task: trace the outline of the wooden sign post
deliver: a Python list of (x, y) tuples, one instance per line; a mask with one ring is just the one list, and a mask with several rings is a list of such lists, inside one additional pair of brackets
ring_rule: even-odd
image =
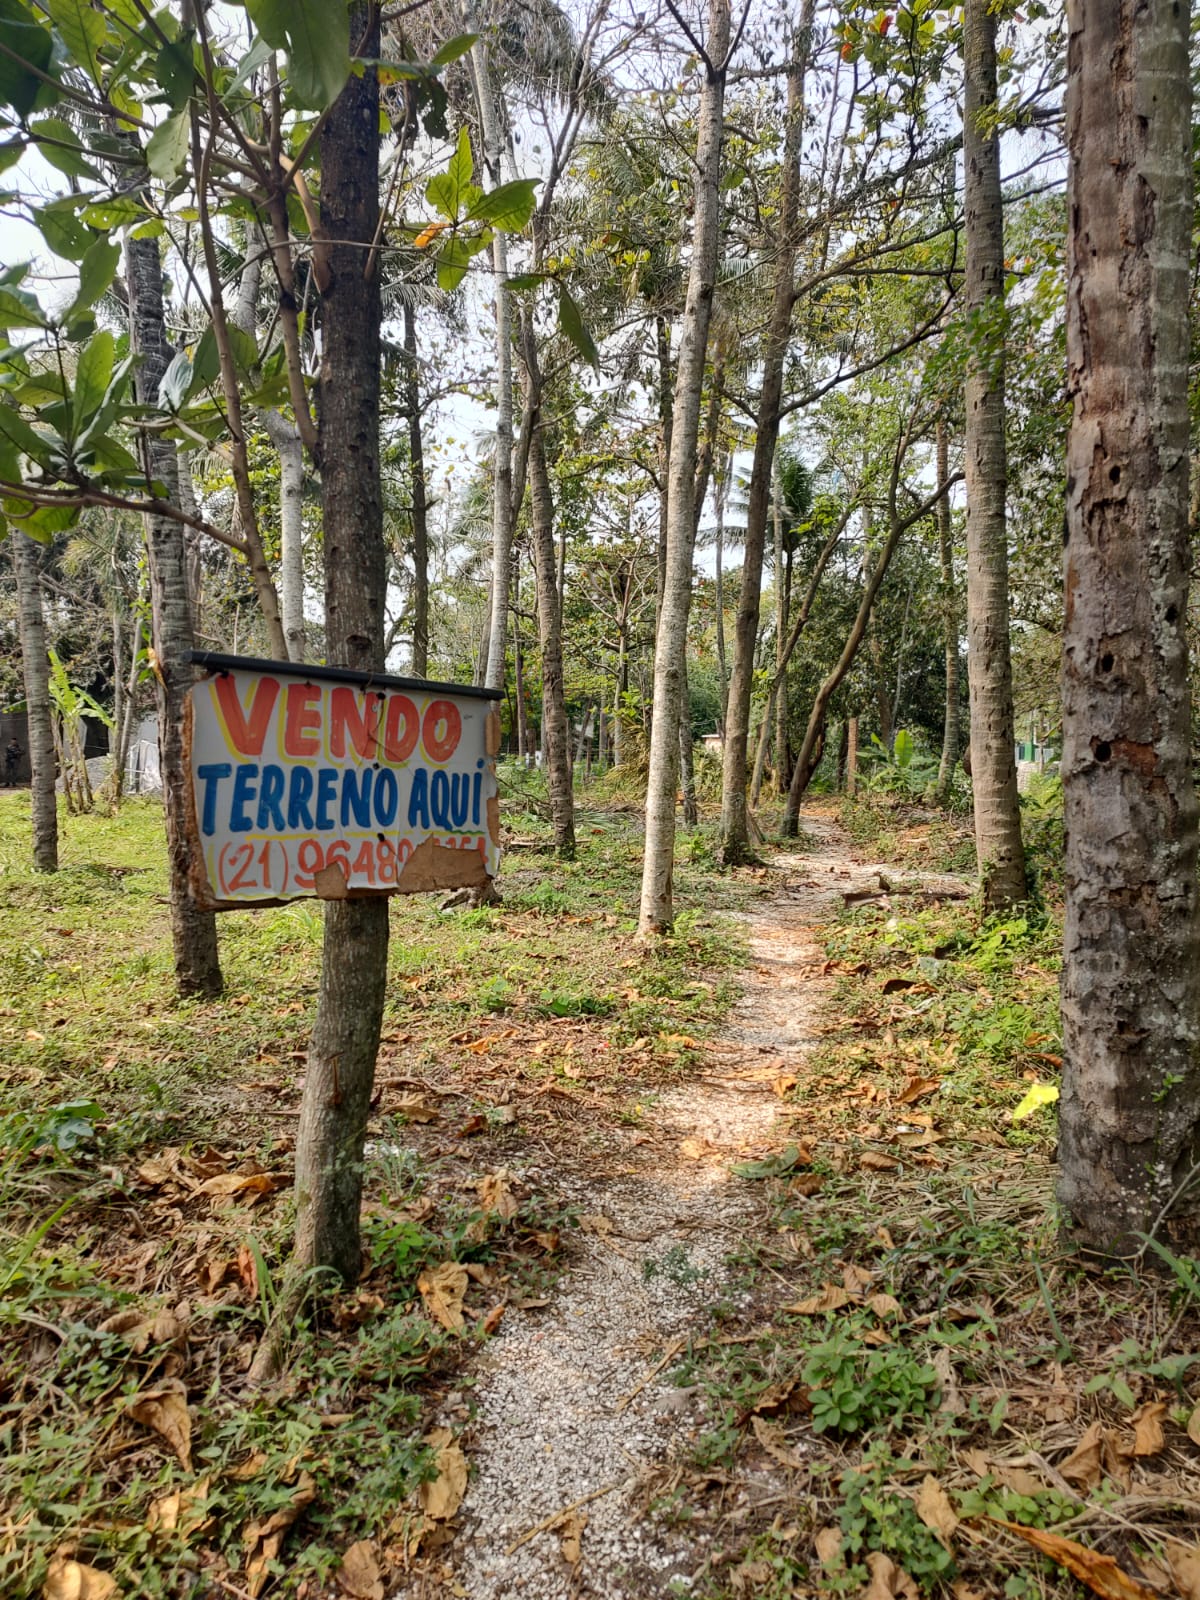
[(495, 767), (500, 739), (498, 691), (194, 651), (191, 661), (209, 672), (188, 694), (184, 731), (191, 777), (190, 880), (193, 896), (205, 909), (235, 909), (313, 896), (330, 899), (485, 886), (499, 869), (499, 813)]

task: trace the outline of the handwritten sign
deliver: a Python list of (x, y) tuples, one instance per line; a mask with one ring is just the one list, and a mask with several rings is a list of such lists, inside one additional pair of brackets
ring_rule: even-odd
[(208, 909), (227, 909), (314, 896), (328, 899), (484, 885), (499, 864), (498, 809), (494, 762), (499, 743), (499, 718), (486, 691), (199, 654), (200, 664), (230, 661), (191, 689), (185, 719), (193, 797), (191, 884), (195, 899)]

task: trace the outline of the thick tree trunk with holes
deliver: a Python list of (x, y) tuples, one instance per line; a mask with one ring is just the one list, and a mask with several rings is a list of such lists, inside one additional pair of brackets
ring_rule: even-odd
[[(318, 439), (322, 481), (325, 565), (326, 653), (329, 664), (374, 671), (384, 667), (386, 568), (379, 462), (380, 344), (381, 302), (377, 262), (366, 276), (361, 241), (375, 237), (379, 213), (379, 88), (374, 68), (348, 79), (321, 133), (321, 220), (329, 242), (330, 282), (323, 294)], [(309, 1052), (296, 1155), (296, 1267), (327, 1269), (345, 1285), (354, 1285), (360, 1270), (360, 1213), (363, 1147), (384, 1005), (388, 948), (389, 902), (384, 896), (330, 902), (326, 907), (324, 948), (318, 1007)], [(367, 58), (379, 55), (378, 9), (358, 2), (351, 7), (351, 35)]]
[(49, 667), (37, 548), (26, 533), (10, 525), (9, 544), (18, 593), (18, 620), (26, 704), (28, 751), (31, 774), (32, 848), (34, 869), (51, 873), (58, 870), (58, 848), (55, 745), (49, 683)]
[(1060, 1194), (1068, 1242), (1104, 1256), (1128, 1256), (1155, 1232), (1175, 1249), (1194, 1253), (1200, 1241), (1200, 926), (1197, 909), (1197, 809), (1189, 749), (1188, 594), (1188, 322), (1192, 195), (1188, 5), (1164, 0), (1114, 0), (1106, 6), (1068, 3), (1068, 385), (1074, 401), (1068, 449), (1063, 775), (1067, 834), (1063, 985), (1064, 1075), (1060, 1120)]
[[(222, 991), (215, 914), (198, 908), (188, 888), (190, 783), (182, 734), (184, 699), (195, 677), (187, 656), (194, 645), (193, 622), (189, 596), (188, 561), (181, 524), (165, 515), (147, 515), (144, 520), (151, 594), (152, 628), (158, 708), (159, 748), (168, 848), (170, 910), (177, 988), (182, 995), (217, 996)], [(161, 262), (157, 240), (128, 238), (124, 247), (132, 344), (141, 361), (134, 374), (137, 400), (152, 407), (156, 404), (160, 380), (174, 354), (165, 333)], [(179, 468), (174, 444), (151, 432), (143, 437), (147, 476), (166, 485), (168, 498), (178, 504)]]
[[(938, 804), (947, 804), (959, 750), (959, 619), (954, 575), (951, 509), (948, 489), (937, 505), (945, 669), (945, 700), (943, 744), (935, 793)], [(936, 456), (938, 481), (944, 483), (949, 479), (949, 452), (948, 431), (944, 418), (939, 416), (936, 426)]]
[(646, 838), (638, 936), (645, 938), (670, 928), (673, 918), (673, 867), (679, 758), (679, 727), (686, 667), (686, 637), (691, 598), (695, 536), (694, 495), (702, 387), (718, 259), (719, 181), (725, 83), (730, 32), (730, 0), (709, 0), (706, 74), (699, 107), (692, 254), (676, 372), (668, 478), (668, 506), (662, 603), (656, 640), (653, 707), (646, 806)]
[[(755, 443), (748, 497), (741, 587), (734, 636), (734, 652), (727, 707), (722, 776), (721, 857), (728, 865), (755, 859), (748, 831), (747, 791), (749, 730), (764, 551), (775, 453), (779, 433), (783, 375), (795, 295), (794, 285), (799, 186), (799, 155), (804, 111), (806, 71), (811, 49), (815, 0), (805, 0), (794, 43), (788, 78), (788, 100), (780, 195), (780, 216), (772, 307), (763, 349), (763, 377), (757, 413)], [(777, 587), (783, 582), (781, 561), (776, 570)], [(786, 749), (780, 752), (781, 771)]]
[(1026, 891), (1015, 764), (1010, 645), (1005, 493), (1006, 477), (1003, 302), (1004, 269), (999, 137), (992, 119), (997, 97), (996, 20), (988, 0), (967, 0), (964, 9), (964, 104), (963, 127), (966, 253), (966, 304), (975, 321), (966, 374), (967, 602), (972, 774), (977, 855), (984, 906), (993, 913), (1024, 899)]

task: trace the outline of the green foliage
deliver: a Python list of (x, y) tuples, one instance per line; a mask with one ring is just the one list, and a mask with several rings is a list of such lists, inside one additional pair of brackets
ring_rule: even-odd
[(871, 1449), (861, 1467), (849, 1469), (840, 1480), (841, 1503), (837, 1519), (842, 1534), (841, 1569), (834, 1562), (825, 1585), (836, 1593), (855, 1593), (869, 1576), (862, 1557), (875, 1550), (887, 1554), (927, 1593), (955, 1575), (955, 1561), (952, 1555), (918, 1516), (911, 1497), (895, 1489), (898, 1474), (913, 1470), (911, 1461), (894, 1458), (887, 1446)]
[(851, 1316), (829, 1328), (826, 1338), (812, 1347), (803, 1369), (804, 1382), (810, 1386), (813, 1431), (852, 1435), (879, 1427), (895, 1429), (926, 1417), (935, 1405), (941, 1388), (934, 1368), (904, 1347), (863, 1343), (862, 1334), (867, 1331), (865, 1323)]

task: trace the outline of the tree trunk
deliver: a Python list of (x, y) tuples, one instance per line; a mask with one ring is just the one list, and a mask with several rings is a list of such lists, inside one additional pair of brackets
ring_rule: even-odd
[(406, 303), (403, 310), (405, 367), (404, 398), (409, 440), (410, 467), (412, 483), (412, 555), (414, 574), (412, 625), (411, 670), (416, 677), (428, 676), (429, 630), (429, 551), (427, 505), (416, 328), (416, 313), (412, 304)]
[(521, 621), (516, 609), (519, 604), (519, 554), (514, 561), (514, 576), (512, 582), (513, 609), (512, 614), (515, 702), (517, 737), (517, 753), (520, 764), (531, 765), (534, 751), (531, 735), (526, 696), (524, 651), (521, 633)]
[(1200, 1241), (1200, 928), (1197, 910), (1197, 804), (1191, 769), (1187, 610), (1191, 554), (1188, 535), (1188, 321), (1192, 191), (1188, 6), (1161, 0), (1096, 6), (1068, 3), (1068, 384), (1074, 403), (1068, 446), (1063, 775), (1067, 838), (1063, 984), (1064, 1072), (1060, 1118), (1060, 1192), (1069, 1243), (1105, 1256), (1125, 1256), (1162, 1228), (1177, 1251), (1194, 1253)]
[[(379, 215), (379, 91), (376, 70), (368, 66), (359, 77), (352, 74), (330, 111), (321, 134), (321, 222), (330, 244), (330, 282), (323, 295), (318, 444), (321, 469), (325, 563), (326, 654), (329, 664), (373, 671), (384, 666), (386, 567), (379, 469), (380, 342), (381, 306), (377, 265), (365, 275), (361, 241), (375, 238)], [(311, 1040), (296, 1151), (296, 1267), (329, 1269), (343, 1284), (353, 1285), (361, 1269), (360, 1216), (363, 1147), (384, 1005), (387, 967), (389, 903), (383, 896), (330, 902), (326, 907), (323, 964), (316, 1020)], [(380, 55), (380, 26), (377, 8), (358, 0), (351, 7), (351, 35), (368, 58)]]
[[(945, 662), (945, 701), (943, 745), (935, 793), (937, 804), (947, 804), (959, 751), (959, 626), (954, 577), (952, 528), (949, 491), (938, 501), (937, 512), (941, 574), (942, 604)], [(949, 479), (949, 454), (948, 431), (944, 417), (939, 416), (936, 426), (936, 456), (938, 481), (944, 483)]]
[[(513, 425), (511, 294), (507, 287), (508, 266), (506, 234), (497, 230), (492, 241), (495, 317), (496, 373), (496, 418), (493, 496), (493, 539), (491, 607), (484, 686), (499, 689), (504, 686), (509, 603), (513, 522), (513, 486), (512, 463)], [(478, 37), (471, 50), (473, 77), (482, 133), (483, 157), (493, 189), (502, 182), (502, 138), (491, 77), (491, 66), (486, 43)]]
[[(222, 990), (215, 913), (198, 908), (189, 888), (191, 784), (182, 737), (184, 700), (195, 676), (187, 658), (194, 645), (185, 544), (180, 523), (165, 515), (147, 514), (144, 518), (151, 594), (152, 634), (156, 665), (160, 765), (167, 830), (170, 908), (177, 988), (182, 995), (217, 996)], [(132, 347), (142, 360), (135, 370), (136, 395), (141, 404), (155, 406), (160, 381), (173, 355), (165, 330), (161, 259), (156, 239), (126, 239), (125, 256)], [(175, 445), (150, 432), (143, 441), (147, 477), (165, 484), (168, 498), (178, 504), (179, 471)]]
[(969, 346), (966, 382), (967, 598), (970, 734), (976, 844), (984, 907), (992, 913), (1025, 899), (1026, 887), (1016, 779), (1011, 674), (1005, 503), (1006, 479), (1003, 302), (1005, 296), (999, 134), (989, 122), (997, 99), (996, 22), (988, 0), (967, 0), (964, 9), (964, 112), (963, 119), (967, 311), (976, 324)]
[(557, 592), (553, 522), (554, 510), (542, 427), (533, 429), (529, 454), (530, 522), (534, 552), (542, 671), (542, 749), (551, 809), (555, 849), (560, 857), (573, 860), (576, 849), (569, 733), (564, 691), (561, 619)]
[(682, 675), (679, 721), (679, 741), (680, 785), (684, 826), (698, 827), (699, 817), (695, 786), (694, 753), (694, 742), (690, 708), (690, 697), (687, 662), (685, 653)]
[(279, 412), (269, 410), (262, 413), (262, 422), (280, 459), (280, 514), (281, 548), (279, 597), (283, 634), (289, 660), (302, 663), (306, 655), (306, 631), (304, 607), (303, 503), (304, 463), (302, 440), (296, 426)]
[[(741, 587), (734, 636), (734, 649), (723, 754), (721, 837), (721, 857), (729, 865), (754, 858), (748, 831), (747, 796), (747, 764), (755, 650), (758, 629), (763, 561), (775, 451), (779, 432), (784, 363), (788, 345), (795, 294), (794, 284), (799, 186), (799, 156), (805, 100), (805, 79), (813, 27), (814, 0), (805, 0), (794, 42), (788, 77), (788, 99), (781, 185), (779, 230), (772, 307), (763, 350), (763, 376), (756, 421), (756, 434), (748, 498)], [(776, 570), (776, 586), (782, 585), (782, 562)]]
[[(772, 477), (776, 487), (772, 517), (775, 573), (776, 672), (782, 691), (771, 698), (775, 709), (775, 785), (779, 794), (786, 795), (790, 780), (789, 759), (789, 709), (786, 681), (785, 645), (787, 626), (788, 597), (784, 582), (784, 545), (782, 521), (782, 493), (778, 482), (777, 455), (772, 456)], [(764, 714), (764, 726), (770, 725), (770, 707)]]
[(702, 386), (718, 256), (719, 182), (725, 83), (730, 30), (730, 0), (709, 0), (708, 57), (699, 111), (692, 252), (676, 376), (668, 482), (667, 541), (662, 606), (656, 642), (652, 723), (646, 805), (646, 837), (639, 928), (642, 938), (670, 928), (673, 918), (673, 869), (680, 716), (686, 665), (686, 636), (692, 589), (695, 530), (693, 501)]
[(731, 459), (726, 457), (718, 462), (714, 487), (715, 527), (715, 578), (716, 644), (719, 678), (719, 715), (718, 730), (723, 742), (727, 723), (728, 687), (727, 655), (724, 613), (724, 582), (723, 565), (724, 521)]
[(34, 869), (51, 873), (58, 870), (58, 848), (55, 746), (49, 680), (49, 666), (37, 550), (34, 542), (22, 530), (10, 525), (9, 539), (18, 595), (18, 617), (26, 704), (28, 749), (31, 772), (32, 848)]

